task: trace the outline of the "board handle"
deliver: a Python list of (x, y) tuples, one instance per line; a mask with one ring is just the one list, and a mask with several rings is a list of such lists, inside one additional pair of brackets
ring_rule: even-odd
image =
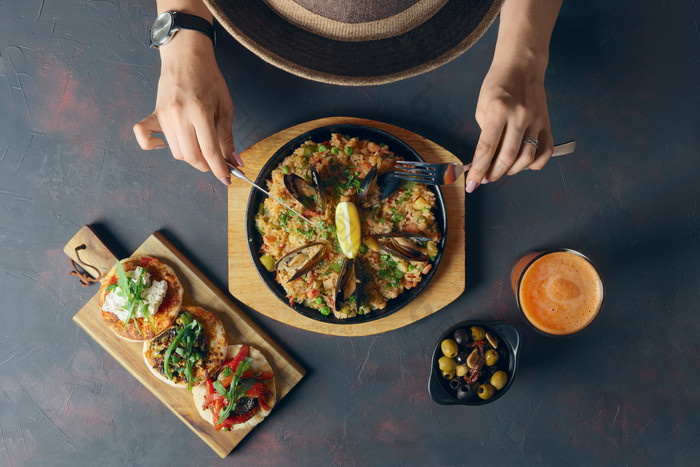
[[(64, 248), (64, 253), (69, 257), (74, 270), (69, 273), (78, 277), (81, 285), (88, 286), (90, 283), (99, 281), (114, 265), (118, 259), (116, 255), (107, 247), (92, 229), (89, 225), (82, 227), (74, 237), (68, 242)], [(78, 264), (84, 271), (78, 271)]]

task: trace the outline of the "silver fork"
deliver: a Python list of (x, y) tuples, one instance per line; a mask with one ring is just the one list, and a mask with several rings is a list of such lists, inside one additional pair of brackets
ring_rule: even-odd
[[(469, 170), (472, 164), (471, 163), (464, 165), (457, 163), (449, 163), (435, 164), (413, 161), (396, 161), (394, 175), (398, 178), (430, 185), (443, 185), (452, 183), (463, 173)], [(554, 146), (553, 157), (574, 153), (576, 141), (572, 141)]]

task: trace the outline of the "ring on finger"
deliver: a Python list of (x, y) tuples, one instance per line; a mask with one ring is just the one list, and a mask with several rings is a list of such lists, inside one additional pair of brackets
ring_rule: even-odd
[(539, 142), (536, 138), (528, 136), (527, 136), (523, 138), (522, 143), (523, 144), (528, 144), (534, 146), (536, 152), (539, 148)]

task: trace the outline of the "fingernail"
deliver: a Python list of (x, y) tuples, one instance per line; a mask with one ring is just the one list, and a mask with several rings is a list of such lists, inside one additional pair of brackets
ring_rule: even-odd
[(482, 185), (490, 183), (489, 182), (488, 180), (484, 178), (484, 180), (483, 178), (480, 184)]
[(468, 193), (472, 193), (479, 185), (480, 184), (473, 180), (469, 180), (466, 186), (466, 192)]
[(167, 145), (157, 145), (159, 146), (155, 146), (154, 149), (163, 149), (167, 148)]
[(239, 154), (235, 151), (233, 151), (232, 154), (239, 167), (245, 167), (244, 163)]
[(218, 179), (225, 185), (228, 186), (231, 184), (230, 177), (225, 176)]

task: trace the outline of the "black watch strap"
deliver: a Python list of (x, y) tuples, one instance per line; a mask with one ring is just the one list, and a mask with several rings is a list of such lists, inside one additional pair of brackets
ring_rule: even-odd
[(216, 43), (214, 26), (208, 21), (201, 17), (184, 13), (177, 11), (173, 12), (173, 27), (177, 28), (195, 30), (207, 35), (215, 46)]

